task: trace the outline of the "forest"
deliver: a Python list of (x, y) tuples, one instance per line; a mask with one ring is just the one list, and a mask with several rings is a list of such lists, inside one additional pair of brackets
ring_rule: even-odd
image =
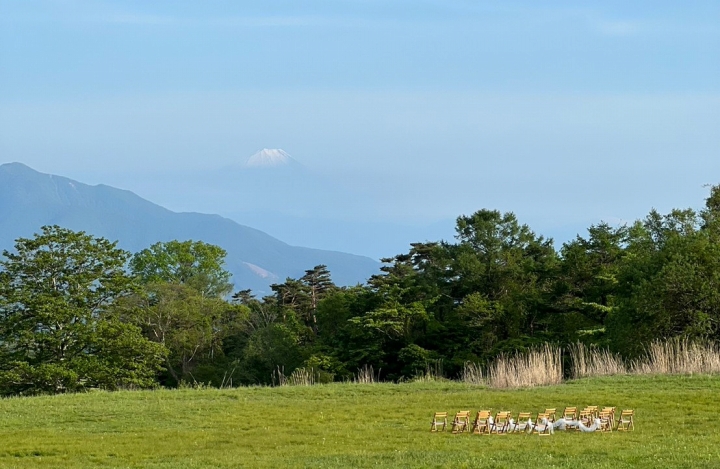
[(601, 222), (557, 249), (552, 240), (535, 233), (513, 214), (484, 209), (457, 219), (455, 240), (411, 244), (407, 252), (383, 260), (381, 271), (361, 286), (337, 287), (325, 265), (309, 268), (303, 276), (272, 285), (272, 294), (261, 298), (241, 286), (233, 286), (224, 265), (225, 250), (196, 240), (161, 242), (135, 254), (119, 249), (116, 242), (55, 226), (45, 226), (33, 238), (21, 238), (0, 259), (0, 396), (72, 392), (93, 389), (133, 389), (201, 384), (213, 386), (272, 385), (297, 369), (311, 370), (318, 382), (350, 381), (360, 369), (371, 367), (382, 381), (407, 381), (433, 367), (449, 378), (457, 377), (467, 362), (483, 366), (501, 354), (514, 354), (547, 344), (566, 347), (581, 343), (630, 358), (639, 356), (653, 340), (674, 338), (716, 340), (720, 329), (720, 186), (713, 186), (702, 210), (676, 209), (665, 215), (653, 210), (645, 218), (619, 227)]

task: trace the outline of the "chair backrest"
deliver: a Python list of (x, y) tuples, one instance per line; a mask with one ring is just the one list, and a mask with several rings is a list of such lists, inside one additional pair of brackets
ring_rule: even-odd
[(598, 415), (598, 406), (586, 406), (584, 410), (586, 410), (590, 412), (594, 417), (597, 417)]
[(520, 412), (517, 418), (519, 423), (521, 421), (526, 421), (530, 419), (531, 417), (531, 413), (529, 412)]
[(567, 420), (575, 420), (577, 417), (577, 407), (566, 407), (564, 410), (563, 414), (563, 418)]
[(544, 412), (544, 413), (548, 414), (548, 417), (547, 417), (549, 421), (554, 422), (556, 419), (556, 408), (546, 408)]
[(448, 412), (435, 412), (433, 419), (433, 420), (437, 421), (438, 420), (446, 419), (448, 415)]

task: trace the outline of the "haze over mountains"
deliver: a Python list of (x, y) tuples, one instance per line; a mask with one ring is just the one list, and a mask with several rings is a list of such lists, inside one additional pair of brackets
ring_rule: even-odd
[[(200, 240), (221, 246), (227, 251), (227, 268), (232, 274), (236, 289), (250, 288), (260, 293), (267, 293), (271, 284), (289, 277), (299, 277), (307, 269), (319, 264), (326, 264), (339, 285), (352, 285), (363, 281), (378, 271), (379, 263), (371, 258), (339, 252), (291, 246), (259, 230), (242, 225), (221, 216), (196, 213), (176, 213), (146, 200), (131, 192), (104, 185), (90, 186), (64, 177), (40, 173), (20, 163), (0, 164), (0, 248), (10, 249), (15, 238), (31, 236), (43, 225), (53, 224), (118, 241), (121, 248), (136, 252), (158, 241), (181, 240)], [(299, 193), (309, 193), (301, 186), (312, 182), (296, 175), (303, 167), (281, 150), (263, 150), (249, 159), (244, 170), (224, 173), (226, 177), (234, 177), (236, 182), (248, 186), (255, 195), (252, 200), (242, 201), (258, 210), (262, 209), (264, 200), (272, 196), (268, 190), (271, 184), (295, 184)], [(299, 197), (292, 204), (302, 203), (306, 198)]]
[[(412, 242), (452, 239), (454, 235), (455, 218), (432, 222), (414, 222), (397, 218), (388, 218), (384, 212), (388, 199), (405, 190), (398, 184), (368, 184), (364, 177), (349, 175), (344, 178), (333, 177), (323, 173), (321, 168), (307, 166), (283, 150), (266, 148), (247, 158), (238, 158), (234, 164), (227, 164), (220, 168), (195, 171), (191, 177), (185, 174), (178, 175), (177, 179), (183, 179), (182, 190), (187, 194), (201, 194), (204, 205), (217, 206), (217, 212), (241, 224), (257, 228), (294, 245), (358, 253), (378, 259), (406, 252)], [(180, 188), (172, 178), (164, 178), (160, 182), (168, 193), (177, 193)]]

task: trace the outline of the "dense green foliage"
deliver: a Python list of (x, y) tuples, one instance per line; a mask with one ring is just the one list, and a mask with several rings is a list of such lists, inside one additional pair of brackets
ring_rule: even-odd
[(115, 303), (134, 291), (135, 285), (124, 269), (128, 255), (104, 239), (95, 239), (83, 233), (76, 233), (56, 227), (43, 227), (43, 232), (32, 239), (18, 239), (14, 253), (5, 252), (0, 279), (0, 394), (59, 392), (89, 388), (146, 387), (154, 385), (165, 349), (144, 339), (139, 328), (119, 320), (113, 310)]
[[(307, 387), (249, 387), (233, 389), (191, 389), (81, 394), (0, 400), (0, 468), (143, 468), (166, 469), (233, 468), (505, 468), (509, 467), (606, 468), (714, 468), (720, 458), (720, 433), (715, 430), (717, 396), (720, 391), (720, 377), (673, 377), (620, 377), (572, 381), (566, 384), (525, 390), (501, 391), (449, 382), (364, 385), (339, 383)], [(557, 432), (552, 436), (522, 435), (486, 436), (428, 432), (433, 412), (483, 409), (537, 412), (549, 407), (571, 406), (608, 405), (636, 410), (636, 430), (628, 433), (603, 433)]]
[(325, 265), (315, 266), (299, 278), (272, 285), (272, 295), (256, 299), (252, 291), (241, 289), (232, 294), (222, 248), (194, 241), (158, 243), (134, 256), (117, 249), (113, 243), (56, 227), (46, 227), (35, 239), (19, 239), (14, 252), (6, 252), (0, 268), (0, 391), (5, 394), (51, 392), (90, 388), (144, 387), (156, 384), (175, 386), (187, 381), (218, 385), (265, 384), (300, 367), (311, 369), (320, 382), (351, 379), (360, 367), (372, 366), (384, 380), (407, 380), (440, 363), (448, 377), (457, 376), (466, 361), (484, 364), (501, 353), (520, 351), (548, 342), (563, 346), (579, 341), (607, 348), (626, 357), (636, 357), (651, 340), (676, 337), (717, 339), (720, 332), (720, 188), (713, 187), (702, 211), (675, 210), (665, 216), (653, 210), (645, 219), (617, 228), (602, 222), (556, 250), (551, 240), (537, 234), (511, 214), (486, 209), (458, 219), (456, 240), (412, 244), (408, 252), (384, 260), (382, 271), (363, 285), (347, 288), (335, 286)]

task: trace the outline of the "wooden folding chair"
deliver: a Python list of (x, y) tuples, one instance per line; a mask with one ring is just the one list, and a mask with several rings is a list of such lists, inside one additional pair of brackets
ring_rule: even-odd
[(612, 416), (611, 412), (602, 411), (599, 413), (600, 425), (600, 431), (606, 432), (612, 432), (613, 426), (612, 421)]
[(527, 430), (532, 430), (533, 426), (531, 419), (531, 412), (520, 412), (518, 415), (516, 425), (514, 429), (514, 433), (523, 433), (529, 431)]
[(544, 413), (548, 415), (548, 420), (553, 423), (556, 421), (556, 408), (546, 408), (544, 412)]
[(603, 407), (601, 413), (605, 412), (610, 414), (611, 426), (611, 427), (615, 428), (615, 416), (616, 408), (614, 407)]
[[(430, 431), (433, 432), (441, 431), (445, 431), (447, 425), (447, 421), (448, 413), (446, 412), (435, 412), (431, 425)], [(439, 425), (442, 427), (438, 430)]]
[(617, 424), (617, 431), (627, 431), (634, 430), (634, 410), (627, 409), (622, 411)]
[(491, 434), (493, 431), (497, 434), (506, 434), (509, 426), (509, 421), (511, 417), (511, 412), (507, 411), (501, 411), (496, 414), (493, 427), (491, 430)]
[(585, 410), (591, 413), (593, 418), (597, 418), (599, 415), (599, 413), (598, 406), (586, 406), (584, 410)]
[[(586, 426), (591, 426), (593, 422), (594, 418), (594, 414), (592, 410), (586, 408), (579, 412), (578, 417), (579, 422)], [(579, 425), (576, 429), (579, 431), (580, 430)]]
[[(549, 419), (550, 414), (546, 413), (537, 413), (537, 419), (534, 424), (532, 434), (538, 434), (542, 436), (551, 434), (551, 428), (553, 424)], [(547, 424), (543, 426), (542, 420), (545, 419), (547, 422)]]
[(489, 421), (491, 414), (489, 410), (484, 411), (479, 411), (473, 424), (472, 429), (473, 434), (490, 434), (490, 428)]
[(470, 415), (470, 410), (466, 411), (460, 411), (456, 413), (452, 423), (452, 433), (461, 433), (465, 431), (469, 431)]

